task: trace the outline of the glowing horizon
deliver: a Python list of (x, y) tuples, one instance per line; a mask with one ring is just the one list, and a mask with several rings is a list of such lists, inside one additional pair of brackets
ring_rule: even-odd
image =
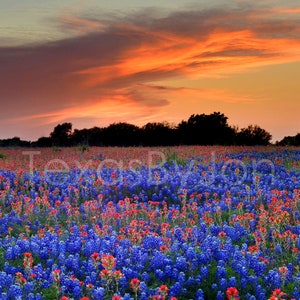
[[(264, 1), (257, 4), (244, 4), (234, 0), (230, 5), (220, 1), (208, 6), (204, 3), (185, 6), (176, 1), (161, 8), (157, 0), (154, 7), (146, 1), (135, 9), (114, 3), (110, 6), (103, 0), (79, 2), (75, 8), (66, 0), (60, 5), (49, 4), (36, 18), (42, 8), (36, 5), (34, 10), (28, 10), (33, 1), (14, 6), (6, 0), (0, 6), (4, 19), (0, 17), (0, 99), (1, 103), (0, 139), (18, 136), (23, 139), (32, 140), (48, 135), (58, 123), (71, 122), (74, 128), (104, 127), (114, 122), (128, 122), (136, 125), (164, 121), (175, 123), (185, 120), (192, 114), (211, 113), (218, 110), (227, 116), (230, 125), (245, 127), (251, 124), (256, 124), (271, 133), (274, 141), (300, 132), (300, 123), (298, 115), (300, 108), (299, 94), (300, 62), (300, 10), (288, 1)], [(6, 26), (5, 9), (14, 14), (15, 20), (10, 30)], [(21, 29), (27, 28), (31, 35), (26, 36)], [(27, 14), (20, 16), (24, 9)]]

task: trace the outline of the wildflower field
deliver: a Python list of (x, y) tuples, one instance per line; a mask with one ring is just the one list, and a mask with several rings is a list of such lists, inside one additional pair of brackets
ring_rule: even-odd
[(0, 149), (0, 299), (142, 299), (300, 299), (300, 150), (296, 148), (262, 147), (183, 147), (161, 148), (86, 148), (19, 149)]

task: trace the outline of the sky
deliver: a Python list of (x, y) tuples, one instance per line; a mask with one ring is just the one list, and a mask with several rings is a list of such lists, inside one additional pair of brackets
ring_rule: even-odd
[(227, 116), (229, 125), (244, 128), (251, 124), (257, 125), (271, 133), (273, 142), (300, 132), (300, 6), (298, 1), (269, 0), (255, 1), (234, 0), (228, 1), (130, 0), (126, 1), (112, 0), (87, 0), (81, 1), (59, 0), (0, 0), (0, 139), (15, 137), (33, 141), (42, 136), (48, 136), (56, 125), (65, 122), (71, 122), (74, 129), (90, 128), (95, 126), (104, 127), (115, 122), (126, 122), (140, 126), (150, 122), (166, 121), (175, 124), (187, 119), (193, 114), (220, 112)]

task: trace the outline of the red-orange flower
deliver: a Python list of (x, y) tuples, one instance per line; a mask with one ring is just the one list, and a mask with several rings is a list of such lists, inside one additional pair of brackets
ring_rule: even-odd
[(56, 269), (52, 271), (53, 278), (54, 280), (57, 284), (60, 283), (60, 269)]
[(99, 254), (98, 252), (95, 252), (91, 254), (91, 258), (95, 261), (99, 260), (100, 259)]
[(113, 274), (113, 275), (117, 281), (121, 279), (119, 278), (121, 278), (125, 275), (119, 270), (115, 270)]
[(234, 287), (229, 287), (229, 289), (228, 287), (226, 291), (226, 295), (228, 299), (228, 300), (232, 300), (239, 299), (239, 294), (238, 290)]
[(139, 288), (140, 282), (140, 280), (136, 278), (133, 278), (130, 283), (130, 285), (133, 291), (136, 293)]
[(166, 285), (161, 285), (159, 289), (159, 292), (163, 294), (164, 294), (168, 293), (169, 289)]
[(101, 260), (102, 266), (106, 269), (111, 270), (115, 267), (116, 263), (116, 259), (111, 255), (102, 254)]
[(270, 296), (269, 300), (278, 300), (282, 299), (282, 297), (286, 295), (284, 292), (282, 292), (280, 288), (276, 288), (278, 289), (273, 290), (271, 297)]
[(107, 279), (111, 276), (111, 271), (106, 269), (102, 270), (99, 276), (102, 278)]
[(29, 268), (29, 269), (31, 268), (33, 264), (33, 260), (32, 253), (28, 252), (25, 252), (24, 254), (23, 265), (25, 268)]
[(253, 246), (249, 246), (248, 249), (250, 253), (257, 253), (259, 249), (256, 245), (251, 245)]
[(168, 294), (169, 288), (165, 285), (161, 285), (158, 291), (159, 291), (159, 292), (162, 296), (162, 298), (163, 300), (166, 299), (166, 298)]
[(226, 233), (224, 231), (220, 231), (222, 232), (219, 232), (218, 236), (221, 238), (225, 238), (226, 237)]

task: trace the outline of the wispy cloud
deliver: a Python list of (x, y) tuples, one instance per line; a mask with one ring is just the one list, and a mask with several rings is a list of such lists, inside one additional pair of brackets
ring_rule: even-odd
[(300, 8), (298, 7), (288, 8), (280, 7), (282, 8), (278, 7), (280, 8), (276, 8), (272, 10), (272, 11), (276, 13), (291, 14), (300, 14)]
[(162, 108), (170, 106), (174, 98), (184, 94), (189, 96), (210, 99), (218, 99), (225, 102), (246, 101), (254, 101), (250, 96), (240, 96), (224, 90), (203, 90), (157, 86), (156, 82), (172, 78), (196, 78), (207, 77), (216, 78), (272, 64), (278, 64), (300, 60), (300, 18), (291, 19), (278, 17), (282, 14), (299, 14), (299, 9), (291, 8), (256, 8), (252, 6), (241, 6), (233, 9), (223, 8), (202, 10), (198, 9), (176, 12), (163, 16), (154, 11), (141, 12), (121, 17), (100, 19), (64, 14), (57, 18), (59, 28), (73, 33), (70, 38), (37, 45), (13, 47), (0, 47), (0, 95), (1, 107), (0, 116), (2, 120), (42, 120), (46, 123), (56, 122), (67, 118), (100, 118), (101, 113), (104, 118), (118, 116), (134, 121), (134, 116), (144, 118), (146, 111), (158, 116)]

